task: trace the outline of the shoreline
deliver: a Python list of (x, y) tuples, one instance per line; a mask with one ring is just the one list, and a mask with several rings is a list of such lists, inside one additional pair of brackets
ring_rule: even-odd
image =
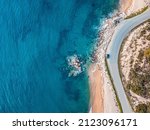
[[(91, 102), (92, 110), (90, 110), (94, 113), (100, 113), (104, 112), (104, 107), (103, 103), (104, 105), (103, 99), (104, 95), (103, 97), (104, 92), (103, 91), (103, 87), (98, 87), (101, 86), (102, 86), (103, 82), (103, 79), (102, 78), (100, 66), (97, 64), (91, 64), (90, 68), (89, 69), (89, 80), (91, 81), (90, 84), (91, 98)], [(102, 107), (99, 107), (100, 106)]]
[[(101, 113), (105, 112), (107, 113), (111, 112), (112, 113), (116, 112), (120, 112), (116, 98), (115, 92), (113, 88), (106, 69), (105, 62), (105, 55), (107, 47), (111, 40), (111, 38), (116, 28), (116, 25), (114, 25), (114, 21), (118, 18), (120, 17), (125, 18), (125, 16), (139, 9), (140, 2), (141, 3), (143, 2), (142, 6), (144, 5), (145, 1), (142, 1), (138, 0), (138, 5), (135, 1), (135, 0), (126, 0), (121, 0), (116, 13), (115, 10), (111, 18), (105, 20), (99, 35), (100, 39), (100, 40), (97, 44), (94, 53), (94, 57), (96, 57), (96, 61), (90, 65), (88, 73), (89, 74), (89, 78), (91, 97), (91, 107), (90, 112), (96, 113), (97, 112), (101, 112)], [(98, 73), (95, 75), (97, 76), (93, 78), (93, 73)], [(98, 64), (99, 68), (100, 69), (95, 70), (95, 69)], [(98, 95), (97, 93), (99, 92), (96, 92), (101, 90)]]
[[(97, 44), (95, 48), (94, 55), (93, 57), (96, 59), (95, 63), (93, 63), (90, 65), (88, 73), (89, 73), (90, 92), (91, 94), (91, 107), (90, 112), (95, 113), (114, 112), (119, 112), (119, 110), (117, 106), (117, 102), (115, 100), (115, 96), (113, 88), (111, 86), (111, 81), (107, 81), (106, 79), (110, 80), (109, 79), (108, 75), (106, 74), (105, 61), (105, 53), (107, 46), (111, 39), (112, 34), (113, 36), (114, 29), (112, 19), (115, 19), (115, 16), (118, 15), (118, 14), (120, 10), (120, 3), (119, 3), (117, 11), (114, 11), (112, 14), (111, 18), (104, 20), (103, 23), (102, 28), (100, 32), (99, 37), (101, 38), (99, 42)], [(96, 75), (101, 75), (98, 77), (91, 78), (93, 77), (93, 73), (100, 73)], [(99, 70), (95, 70), (95, 69), (97, 65), (99, 66)], [(100, 82), (98, 82), (94, 79), (98, 79), (102, 81)], [(98, 93), (100, 94), (95, 94), (100, 90), (102, 91)], [(100, 96), (98, 95), (100, 95), (101, 95), (101, 99), (100, 100)], [(111, 103), (110, 104), (110, 105), (107, 104)], [(108, 86), (107, 88), (105, 87)], [(112, 107), (107, 107), (110, 106)], [(112, 28), (113, 26), (113, 30)], [(96, 83), (96, 87), (95, 85)]]

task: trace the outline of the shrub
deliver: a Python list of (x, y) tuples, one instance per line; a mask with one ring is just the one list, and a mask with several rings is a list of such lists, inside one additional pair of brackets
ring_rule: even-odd
[(150, 48), (149, 48), (144, 51), (144, 55), (148, 61), (149, 63), (150, 61)]
[(146, 30), (142, 30), (140, 36), (141, 37), (146, 34)]
[(148, 103), (147, 106), (147, 113), (150, 113), (150, 103)]
[(139, 60), (142, 61), (144, 55), (144, 51), (140, 50), (138, 57)]
[(150, 41), (150, 33), (146, 38), (146, 39)]
[(147, 113), (147, 105), (145, 104), (140, 104), (136, 106), (136, 110), (134, 110), (138, 113)]
[(145, 88), (144, 87), (131, 85), (130, 88), (133, 92), (141, 96), (145, 95)]
[(136, 16), (143, 13), (144, 12), (148, 9), (148, 6), (147, 6), (143, 8), (142, 9), (137, 11), (137, 12), (131, 14), (124, 19), (128, 19)]

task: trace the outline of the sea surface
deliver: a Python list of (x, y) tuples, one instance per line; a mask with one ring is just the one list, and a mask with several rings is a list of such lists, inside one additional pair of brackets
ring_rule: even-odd
[[(87, 66), (90, 62), (89, 56), (90, 58), (98, 33), (98, 29), (103, 19), (105, 18), (118, 7), (118, 0), (0, 0), (0, 112), (32, 112), (45, 112), (43, 113), (52, 112), (89, 112), (90, 99), (89, 84), (87, 73)], [(69, 75), (73, 68), (74, 67), (68, 65), (68, 58), (71, 56), (77, 56), (78, 58), (82, 72), (75, 75)]]

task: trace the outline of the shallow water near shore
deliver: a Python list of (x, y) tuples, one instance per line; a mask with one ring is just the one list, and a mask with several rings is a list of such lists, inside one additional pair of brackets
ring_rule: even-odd
[[(0, 112), (88, 112), (90, 96), (88, 78), (85, 64), (90, 63), (89, 58), (93, 49), (94, 39), (96, 39), (98, 34), (98, 28), (103, 19), (108, 16), (108, 14), (118, 7), (119, 0), (23, 0), (0, 0)], [(73, 55), (76, 54), (82, 62), (82, 67), (84, 66), (83, 72), (75, 76), (68, 76), (70, 69), (67, 63), (67, 57)]]

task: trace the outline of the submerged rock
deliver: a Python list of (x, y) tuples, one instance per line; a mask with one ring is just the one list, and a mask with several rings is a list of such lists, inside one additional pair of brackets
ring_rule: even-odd
[(68, 75), (69, 77), (74, 76), (76, 76), (82, 72), (82, 66), (83, 62), (80, 61), (79, 57), (75, 54), (71, 56), (68, 56), (67, 59), (68, 65), (70, 69), (70, 71)]

